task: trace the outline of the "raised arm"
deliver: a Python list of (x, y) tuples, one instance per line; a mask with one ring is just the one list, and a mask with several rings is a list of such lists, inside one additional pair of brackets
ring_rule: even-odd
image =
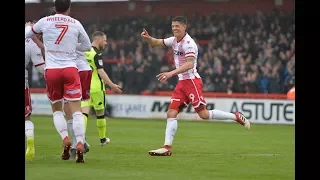
[(142, 31), (141, 36), (151, 47), (165, 47), (166, 45), (164, 44), (164, 40), (162, 39), (157, 39), (150, 36), (146, 30), (147, 29), (143, 29), (143, 33)]

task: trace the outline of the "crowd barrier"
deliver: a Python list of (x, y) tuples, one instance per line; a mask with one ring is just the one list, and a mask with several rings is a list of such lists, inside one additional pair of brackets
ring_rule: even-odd
[[(263, 124), (278, 124), (295, 125), (295, 101), (286, 99), (286, 95), (263, 95), (237, 94), (233, 95), (225, 94), (224, 98), (222, 93), (213, 93), (205, 95), (207, 103), (207, 109), (217, 109), (228, 112), (232, 112), (241, 111), (252, 123)], [(107, 102), (111, 107), (113, 117), (122, 118), (156, 119), (166, 119), (166, 112), (170, 103), (170, 96), (158, 92), (151, 95), (141, 95), (107, 94), (106, 97)], [(50, 105), (44, 89), (32, 89), (31, 94), (33, 110), (33, 114), (40, 115), (51, 115), (52, 113)], [(180, 113), (178, 118), (181, 120), (201, 120), (190, 104), (189, 106)], [(230, 120), (225, 120), (225, 122), (230, 122)]]

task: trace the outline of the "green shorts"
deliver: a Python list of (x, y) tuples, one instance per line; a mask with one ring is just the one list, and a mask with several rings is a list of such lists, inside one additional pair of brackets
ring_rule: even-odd
[(95, 109), (93, 110), (101, 110), (105, 109), (106, 102), (105, 99), (105, 91), (100, 91), (98, 92), (90, 92), (90, 100), (84, 101), (81, 102), (81, 107), (86, 107), (91, 106)]

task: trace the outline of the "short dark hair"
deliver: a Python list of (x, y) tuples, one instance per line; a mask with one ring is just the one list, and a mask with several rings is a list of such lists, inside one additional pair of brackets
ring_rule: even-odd
[(177, 21), (175, 22), (179, 22), (183, 24), (187, 25), (187, 19), (185, 17), (181, 16), (177, 16), (173, 18), (172, 21), (172, 22)]
[(49, 7), (51, 8), (47, 8), (44, 13), (44, 17), (51, 16), (51, 15), (55, 15), (56, 13), (53, 7)]
[(55, 0), (54, 5), (56, 9), (57, 12), (63, 13), (65, 12), (70, 8), (71, 4), (71, 0)]
[(95, 31), (92, 35), (92, 40), (93, 40), (97, 37), (101, 37), (106, 35), (104, 32), (100, 31)]
[(34, 24), (38, 21), (36, 20), (27, 20), (26, 23), (29, 22)]

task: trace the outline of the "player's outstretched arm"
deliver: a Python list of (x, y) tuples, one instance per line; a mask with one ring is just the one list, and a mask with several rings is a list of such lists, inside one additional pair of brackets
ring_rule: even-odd
[(96, 65), (99, 76), (103, 79), (104, 83), (105, 83), (112, 89), (119, 93), (123, 92), (122, 91), (121, 89), (122, 87), (118, 85), (113, 83), (107, 74), (104, 70), (103, 66), (103, 62), (101, 54), (96, 54), (94, 58), (95, 65)]
[(112, 89), (119, 93), (123, 92), (122, 91), (121, 89), (122, 87), (118, 85), (113, 83), (107, 74), (104, 70), (103, 68), (99, 68), (98, 71), (99, 76), (100, 76), (107, 85)]
[(150, 36), (146, 30), (147, 29), (143, 29), (143, 33), (142, 31), (141, 36), (151, 47), (165, 47), (164, 42), (163, 44), (163, 39), (157, 39)]
[(178, 74), (183, 73), (194, 67), (194, 63), (195, 59), (194, 57), (186, 57), (186, 63), (185, 63), (181, 66), (178, 68), (171, 71), (173, 75), (177, 75)]
[(194, 63), (195, 59), (194, 57), (186, 57), (186, 60), (187, 62), (183, 64), (183, 65), (176, 69), (169, 72), (165, 72), (161, 73), (156, 76), (160, 82), (163, 82), (167, 80), (173, 76), (177, 75), (178, 74), (183, 73), (194, 67)]

